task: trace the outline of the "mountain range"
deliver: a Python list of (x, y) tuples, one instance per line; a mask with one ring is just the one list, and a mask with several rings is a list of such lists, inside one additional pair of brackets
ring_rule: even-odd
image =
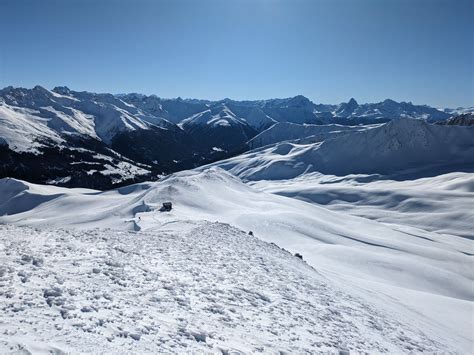
[[(22, 351), (58, 353), (104, 351), (254, 353), (469, 353), (473, 347), (472, 286), (472, 261), (474, 178), (474, 126), (470, 110), (447, 111), (391, 101), (360, 105), (354, 100), (338, 105), (315, 104), (303, 97), (255, 101), (167, 99), (137, 94), (117, 95), (72, 91), (65, 87), (24, 89), (10, 87), (0, 91), (0, 284), (6, 289), (0, 293), (0, 324), (8, 325), (0, 338), (0, 352)], [(164, 212), (162, 206), (168, 202), (173, 207)]]
[(268, 136), (267, 130), (286, 127), (291, 124), (294, 129), (283, 129), (288, 136), (279, 139), (301, 138), (301, 130), (340, 131), (357, 129), (358, 125), (381, 123), (393, 120), (409, 118), (432, 122), (441, 122), (467, 110), (441, 110), (427, 106), (390, 100), (369, 104), (359, 104), (355, 99), (336, 105), (317, 104), (300, 95), (291, 98), (248, 101), (238, 101), (227, 99), (216, 101), (189, 99), (163, 99), (154, 95), (130, 94), (115, 95), (73, 91), (66, 87), (55, 87), (52, 91), (37, 85), (32, 89), (10, 87), (0, 90), (0, 177), (10, 176), (38, 183), (46, 183), (70, 187), (85, 187), (104, 189), (145, 180), (154, 180), (160, 175), (191, 168), (234, 156), (256, 146), (256, 140), (261, 138), (262, 133)]

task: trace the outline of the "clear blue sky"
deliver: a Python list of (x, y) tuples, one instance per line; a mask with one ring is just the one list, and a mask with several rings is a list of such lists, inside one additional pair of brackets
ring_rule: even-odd
[(165, 1), (141, 0), (56, 0), (0, 0), (0, 87), (8, 85), (30, 87), (38, 84), (50, 88), (59, 85), (66, 85), (73, 89), (113, 93), (138, 92), (166, 97), (176, 97), (253, 99), (291, 96), (302, 94), (316, 102), (338, 103), (354, 97), (360, 102), (374, 102), (389, 98), (423, 104), (452, 107), (474, 105), (474, 0), (212, 0)]

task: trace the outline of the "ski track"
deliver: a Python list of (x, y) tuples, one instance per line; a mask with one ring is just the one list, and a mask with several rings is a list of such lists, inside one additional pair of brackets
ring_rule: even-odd
[(181, 230), (145, 232), (117, 231), (98, 229), (80, 231), (0, 225), (0, 352), (137, 352), (141, 353), (164, 352), (207, 352), (224, 353), (235, 352), (270, 353), (361, 352), (383, 353), (430, 352), (449, 351), (445, 345), (428, 337), (402, 320), (389, 317), (358, 298), (343, 291), (334, 283), (301, 260), (275, 245), (260, 240), (226, 224), (205, 222), (194, 222)]

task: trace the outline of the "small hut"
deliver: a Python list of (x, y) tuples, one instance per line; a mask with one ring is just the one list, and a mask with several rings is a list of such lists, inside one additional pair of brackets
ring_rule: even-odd
[(160, 209), (161, 212), (168, 212), (172, 210), (172, 203), (170, 202), (164, 202), (161, 208)]

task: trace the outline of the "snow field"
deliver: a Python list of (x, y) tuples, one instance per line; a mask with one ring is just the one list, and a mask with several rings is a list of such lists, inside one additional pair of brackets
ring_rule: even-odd
[(401, 320), (387, 318), (373, 307), (337, 288), (334, 284), (298, 258), (274, 245), (266, 243), (226, 224), (202, 222), (176, 232), (135, 232), (104, 230), (69, 231), (60, 229), (52, 230), (0, 225), (0, 247), (2, 251), (0, 273), (1, 294), (0, 351), (60, 352), (206, 352), (227, 353), (235, 351), (272, 353), (335, 352), (346, 350), (353, 352), (397, 352), (446, 351), (446, 347)]

